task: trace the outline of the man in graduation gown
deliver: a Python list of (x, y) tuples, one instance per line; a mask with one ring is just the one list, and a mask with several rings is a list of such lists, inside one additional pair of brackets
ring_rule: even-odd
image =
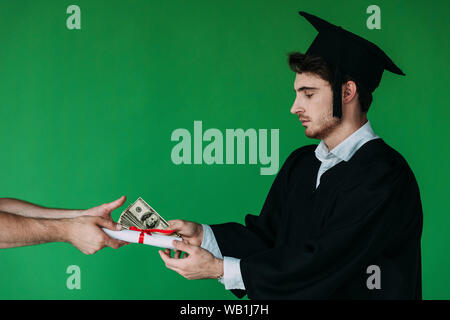
[[(208, 226), (182, 220), (170, 220), (170, 226), (183, 236), (184, 242), (175, 244), (178, 250), (171, 256), (170, 250), (159, 252), (167, 267), (190, 279), (217, 278), (239, 298), (247, 294), (250, 299), (421, 299), (421, 256), (422, 210), (418, 185), (408, 164), (402, 156), (374, 133), (367, 118), (367, 112), (372, 100), (372, 93), (378, 85), (384, 69), (400, 75), (405, 75), (378, 46), (358, 36), (308, 13), (300, 12), (319, 32), (306, 54), (295, 53), (289, 54), (289, 65), (296, 74), (294, 86), (297, 95), (290, 112), (299, 117), (308, 137), (322, 140), (319, 144), (301, 147), (291, 153), (277, 175), (259, 215), (246, 215), (245, 226), (234, 222)], [(182, 258), (181, 251), (189, 253)]]

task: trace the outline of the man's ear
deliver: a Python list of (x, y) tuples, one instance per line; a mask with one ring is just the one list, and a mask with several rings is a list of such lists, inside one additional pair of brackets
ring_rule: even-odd
[(342, 89), (343, 91), (342, 93), (343, 103), (347, 103), (351, 101), (356, 95), (357, 91), (356, 83), (353, 81), (348, 81), (344, 84)]

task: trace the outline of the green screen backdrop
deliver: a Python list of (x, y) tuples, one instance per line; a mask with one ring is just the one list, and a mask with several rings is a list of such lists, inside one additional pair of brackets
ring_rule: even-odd
[[(203, 1), (121, 0), (27, 1), (2, 0), (0, 4), (0, 148), (0, 197), (18, 198), (49, 207), (64, 208), (88, 208), (127, 195), (127, 203), (112, 214), (115, 221), (126, 206), (141, 196), (167, 219), (179, 218), (208, 224), (234, 221), (243, 223), (246, 213), (258, 214), (275, 176), (261, 174), (262, 163), (250, 164), (247, 151), (245, 164), (175, 164), (170, 156), (177, 142), (170, 139), (176, 129), (185, 128), (192, 136), (192, 163), (194, 159), (194, 121), (201, 121), (204, 130), (216, 127), (225, 136), (226, 129), (267, 129), (269, 142), (271, 129), (279, 129), (279, 167), (295, 148), (319, 141), (307, 139), (298, 118), (288, 112), (294, 100), (293, 82), (296, 75), (287, 66), (287, 52), (306, 50), (316, 35), (316, 30), (297, 14), (300, 9), (309, 12), (362, 36), (380, 46), (407, 75), (403, 77), (385, 72), (368, 115), (374, 131), (404, 156), (415, 173), (421, 192), (424, 215), (424, 227), (422, 241), (423, 299), (450, 299), (449, 217), (448, 184), (449, 135), (448, 124), (449, 42), (448, 1), (279, 1)], [(108, 248), (88, 257), (66, 242), (0, 250), (0, 299), (236, 299), (215, 280), (189, 281), (165, 267), (155, 247), (134, 244), (115, 250)], [(81, 271), (81, 289), (68, 290), (66, 269), (71, 265), (79, 266)], [(365, 11), (371, 4), (380, 7), (381, 29), (369, 29), (365, 24), (371, 14)], [(69, 29), (66, 22), (73, 15), (66, 10), (71, 4), (80, 7), (80, 29)]]

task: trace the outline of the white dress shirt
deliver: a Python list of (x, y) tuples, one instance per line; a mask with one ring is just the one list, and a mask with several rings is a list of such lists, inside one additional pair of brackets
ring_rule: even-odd
[[(316, 188), (319, 186), (321, 177), (323, 173), (337, 164), (342, 161), (348, 161), (360, 147), (369, 141), (378, 138), (374, 133), (368, 120), (366, 123), (343, 141), (337, 146), (330, 151), (322, 140), (316, 148), (315, 153), (316, 157), (321, 163), (318, 173), (316, 183)], [(225, 285), (225, 289), (245, 289), (240, 268), (240, 259), (225, 256), (223, 257), (212, 230), (210, 226), (203, 224), (203, 237), (201, 247), (209, 251), (216, 257), (224, 260), (224, 276), (219, 281)]]

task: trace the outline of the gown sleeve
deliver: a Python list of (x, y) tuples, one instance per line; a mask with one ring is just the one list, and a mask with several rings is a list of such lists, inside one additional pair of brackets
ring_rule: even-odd
[(420, 236), (422, 215), (419, 192), (415, 179), (409, 168), (404, 166), (393, 168), (373, 168), (369, 177), (365, 177), (351, 187), (341, 192), (332, 215), (328, 218), (325, 227), (301, 247), (295, 242), (287, 243), (282, 247), (275, 247), (259, 251), (241, 259), (241, 271), (247, 294), (250, 299), (327, 299), (340, 287), (365, 268), (385, 249), (399, 241), (416, 241)]
[(276, 226), (280, 216), (284, 213), (284, 209), (286, 194), (286, 183), (289, 176), (289, 172), (295, 159), (310, 146), (306, 146), (298, 149), (291, 153), (282, 166), (273, 183), (267, 196), (259, 216), (248, 214), (245, 218), (245, 226), (234, 222), (210, 225), (213, 231), (221, 252), (223, 256), (228, 256), (238, 258), (242, 258), (254, 253), (266, 250), (273, 246), (276, 236)]

